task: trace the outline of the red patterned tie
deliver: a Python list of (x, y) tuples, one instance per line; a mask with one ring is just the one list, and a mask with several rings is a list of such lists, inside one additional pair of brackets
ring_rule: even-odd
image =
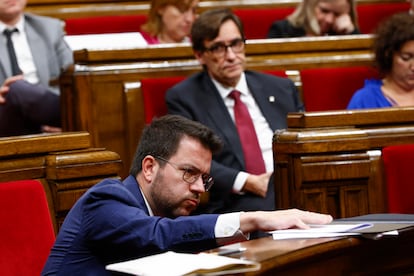
[(239, 135), (242, 146), (244, 158), (245, 158), (246, 172), (254, 174), (260, 174), (265, 173), (265, 166), (261, 150), (258, 141), (253, 122), (251, 118), (248, 110), (246, 106), (240, 99), (241, 92), (234, 90), (228, 95), (235, 100), (234, 111), (235, 122)]

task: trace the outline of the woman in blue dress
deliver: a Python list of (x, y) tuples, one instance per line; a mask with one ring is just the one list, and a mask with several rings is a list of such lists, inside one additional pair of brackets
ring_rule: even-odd
[(348, 105), (348, 109), (374, 108), (408, 106), (414, 106), (414, 17), (406, 13), (400, 13), (392, 16), (386, 21), (381, 24), (377, 30), (373, 47), (374, 47), (375, 60), (376, 66), (382, 78), (381, 80), (372, 79), (365, 81), (365, 85), (354, 94)]

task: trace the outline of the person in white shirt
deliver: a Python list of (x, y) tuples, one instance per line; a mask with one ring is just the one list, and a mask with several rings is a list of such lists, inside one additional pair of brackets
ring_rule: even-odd
[[(10, 1), (0, 0), (0, 41), (1, 45), (0, 51), (0, 136), (7, 136), (40, 133), (44, 131), (59, 131), (61, 124), (59, 88), (57, 82), (61, 72), (73, 64), (73, 53), (64, 40), (63, 23), (57, 19), (29, 14), (24, 12), (27, 0), (20, 0)], [(9, 45), (7, 32), (10, 32), (11, 47), (15, 54), (11, 54)]]

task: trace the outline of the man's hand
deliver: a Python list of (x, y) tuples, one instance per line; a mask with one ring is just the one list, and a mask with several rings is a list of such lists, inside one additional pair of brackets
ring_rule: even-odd
[(0, 104), (4, 104), (6, 101), (6, 95), (9, 91), (9, 86), (14, 82), (18, 80), (19, 80), (23, 79), (23, 75), (16, 75), (18, 76), (13, 76), (6, 79), (0, 88)]
[(269, 231), (286, 229), (293, 228), (308, 229), (310, 224), (326, 224), (332, 222), (332, 216), (323, 214), (295, 209), (287, 209), (289, 210), (267, 211), (246, 212), (240, 213), (240, 230), (244, 233), (248, 233), (259, 230), (264, 231)]
[(249, 192), (257, 195), (261, 197), (265, 197), (267, 193), (268, 184), (270, 177), (272, 173), (268, 172), (260, 175), (254, 175), (250, 174), (247, 178), (242, 190), (242, 191), (247, 192)]

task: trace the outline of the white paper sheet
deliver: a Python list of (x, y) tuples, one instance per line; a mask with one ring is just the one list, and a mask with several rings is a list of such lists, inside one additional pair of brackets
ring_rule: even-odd
[(312, 238), (331, 237), (344, 236), (357, 235), (361, 235), (361, 233), (353, 232), (354, 231), (364, 229), (373, 225), (369, 223), (361, 223), (359, 224), (338, 224), (316, 225), (311, 225), (311, 229), (293, 229), (279, 230), (268, 232), (273, 235), (273, 239), (282, 239), (305, 238)]
[[(166, 275), (170, 276), (189, 275), (202, 275), (222, 275), (230, 273), (242, 272), (258, 270), (260, 268), (260, 264), (255, 262), (211, 254), (204, 253), (196, 254), (188, 254), (169, 251), (164, 253), (159, 254), (133, 260), (107, 265), (105, 269), (109, 270), (143, 276), (155, 276)], [(231, 270), (225, 270), (225, 268), (231, 268)]]
[(127, 32), (125, 33), (96, 34), (82, 35), (75, 35), (65, 36), (64, 40), (65, 39), (69, 46), (73, 51), (82, 49), (95, 50), (118, 49), (131, 49), (135, 48), (146, 47), (148, 44), (139, 32)]

